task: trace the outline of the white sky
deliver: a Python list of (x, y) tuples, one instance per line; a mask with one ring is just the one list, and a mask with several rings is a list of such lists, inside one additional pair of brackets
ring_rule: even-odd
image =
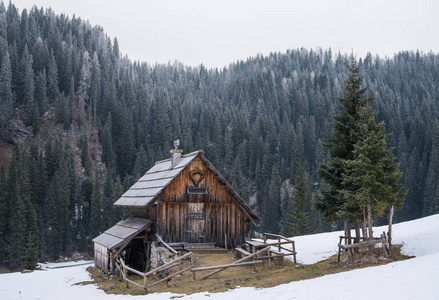
[[(223, 0), (219, 1), (201, 0), (42, 0), (11, 0), (20, 11), (24, 8), (30, 9), (35, 3), (38, 7), (51, 8), (58, 14), (64, 13), (71, 17), (75, 15), (89, 21), (92, 25), (101, 25), (111, 39), (117, 37), (121, 52), (133, 60), (145, 61), (149, 63), (165, 63), (177, 60), (192, 67), (202, 63), (206, 66), (221, 68), (239, 60), (244, 60), (259, 53), (266, 55), (272, 52), (284, 52), (289, 49), (320, 47), (324, 49), (331, 47), (333, 52), (348, 53), (352, 50), (362, 58), (368, 52), (388, 57), (402, 50), (408, 50), (439, 53), (439, 0), (433, 0), (265, 0)], [(6, 6), (10, 0), (3, 0)]]

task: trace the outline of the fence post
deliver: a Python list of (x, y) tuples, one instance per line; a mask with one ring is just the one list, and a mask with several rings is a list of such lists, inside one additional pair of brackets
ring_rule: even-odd
[(278, 247), (278, 251), (281, 252), (281, 247), (280, 242), (281, 244), (281, 239), (282, 238), (278, 237), (278, 244), (279, 242)]
[(263, 236), (264, 244), (268, 243), (267, 242), (267, 238), (266, 233), (263, 233)]
[(271, 253), (268, 249), (267, 252), (268, 259), (269, 267), (270, 272), (272, 270), (271, 263)]
[(124, 279), (126, 282), (126, 287), (129, 288), (129, 284), (128, 280), (126, 280), (128, 277), (128, 270), (125, 268), (123, 268), (124, 275)]
[(293, 253), (294, 263), (297, 264), (296, 259), (296, 254), (295, 245), (295, 241), (292, 241), (292, 245)]
[(145, 294), (148, 294), (147, 281), (147, 276), (144, 276), (144, 286)]

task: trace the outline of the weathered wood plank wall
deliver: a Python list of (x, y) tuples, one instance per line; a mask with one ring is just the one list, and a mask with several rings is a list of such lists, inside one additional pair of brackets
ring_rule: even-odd
[[(227, 239), (227, 247), (245, 243), (245, 237), (249, 230), (249, 222), (246, 222), (247, 218), (238, 206), (233, 202), (232, 196), (224, 185), (218, 178), (205, 164), (200, 158), (195, 158), (183, 172), (179, 175), (164, 189), (159, 202), (158, 213), (159, 214), (158, 223), (159, 232), (166, 242), (179, 242), (183, 241), (192, 242), (215, 242), (217, 246), (224, 247)], [(207, 195), (187, 195), (186, 188), (192, 186), (196, 186), (197, 183), (199, 187), (207, 188)], [(194, 175), (191, 176), (191, 172), (197, 176), (194, 181)], [(196, 203), (201, 205), (192, 205)], [(196, 181), (201, 178), (199, 182)]]
[(97, 243), (94, 243), (94, 253), (95, 251), (94, 260), (95, 266), (96, 266), (106, 273), (108, 273), (109, 261), (108, 249), (104, 246), (101, 245)]

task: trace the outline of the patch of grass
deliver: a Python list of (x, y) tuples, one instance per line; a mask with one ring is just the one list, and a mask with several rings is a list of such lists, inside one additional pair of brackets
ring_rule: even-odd
[[(271, 287), (290, 282), (320, 277), (325, 275), (337, 273), (371, 266), (382, 265), (392, 262), (411, 258), (400, 253), (401, 245), (396, 245), (392, 247), (392, 252), (388, 260), (381, 256), (381, 249), (376, 249), (375, 255), (371, 255), (366, 249), (355, 255), (355, 259), (354, 263), (349, 261), (347, 255), (343, 255), (340, 262), (337, 261), (337, 255), (312, 265), (293, 265), (295, 264), (286, 258), (283, 262), (273, 263), (270, 271), (267, 263), (261, 264), (256, 266), (256, 273), (253, 266), (248, 266), (229, 268), (204, 280), (200, 280), (201, 277), (213, 271), (205, 271), (197, 272), (195, 282), (193, 279), (193, 272), (187, 271), (171, 279), (170, 281), (162, 283), (148, 289), (149, 293), (169, 292), (177, 294), (189, 294), (201, 292), (209, 292), (211, 293), (222, 292), (239, 287), (251, 287), (262, 288)], [(132, 285), (128, 289), (125, 283), (119, 281), (119, 277), (108, 276), (96, 268), (92, 267), (87, 268), (92, 275), (93, 281), (88, 283), (97, 284), (99, 288), (104, 289), (113, 283), (115, 289), (108, 291), (107, 294), (130, 294), (134, 295), (145, 294), (142, 289)], [(195, 261), (196, 267), (202, 267), (229, 264), (237, 260), (230, 254), (195, 254), (196, 259)], [(143, 278), (139, 276), (131, 275), (128, 277), (139, 284), (143, 284)], [(160, 279), (157, 275), (155, 278), (148, 278), (148, 283), (150, 284)], [(188, 265), (189, 261), (184, 264)]]

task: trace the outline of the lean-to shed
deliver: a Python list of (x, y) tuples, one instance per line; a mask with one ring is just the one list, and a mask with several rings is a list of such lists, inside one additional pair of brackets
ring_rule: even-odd
[(118, 254), (135, 238), (140, 235), (141, 239), (146, 236), (152, 224), (152, 221), (148, 219), (131, 217), (119, 222), (114, 226), (104, 232), (93, 240), (94, 244), (94, 259), (95, 265), (106, 273), (114, 271), (114, 261)]

